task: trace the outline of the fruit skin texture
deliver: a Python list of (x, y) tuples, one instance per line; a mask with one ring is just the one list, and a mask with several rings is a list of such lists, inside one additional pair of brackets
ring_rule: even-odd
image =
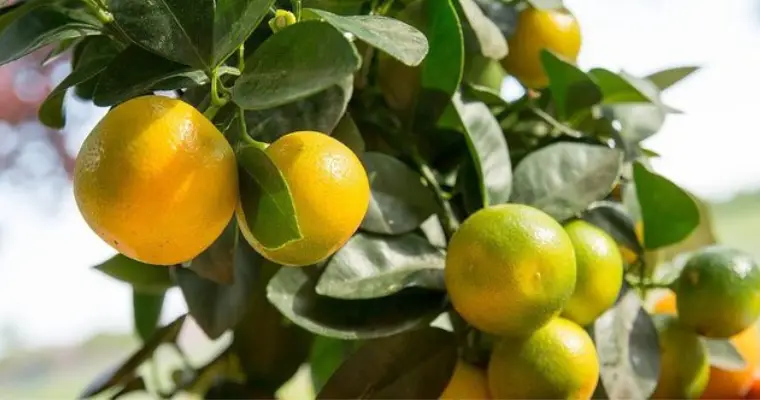
[(693, 254), (686, 263), (680, 274), (675, 288), (677, 313), (683, 323), (701, 335), (713, 338), (727, 338), (743, 331), (760, 317), (760, 269), (751, 257), (737, 250), (718, 245), (713, 245), (702, 249)]
[(142, 96), (130, 100), (112, 109), (96, 126), (85, 140), (77, 157), (74, 175), (74, 195), (81, 214), (90, 227), (104, 240), (124, 255), (142, 262), (159, 265), (171, 265), (191, 260), (211, 245), (231, 220), (238, 197), (237, 164), (231, 146), (214, 125), (192, 106), (179, 100), (158, 96)]
[(539, 10), (529, 6), (519, 14), (516, 30), (512, 36), (508, 38), (509, 53), (502, 61), (505, 70), (530, 89), (540, 89), (548, 86), (548, 78), (543, 68), (540, 57), (541, 50), (546, 49), (574, 63), (580, 51), (582, 42), (581, 32), (578, 22), (572, 13), (565, 9)]
[(488, 381), (485, 371), (478, 368), (463, 361), (459, 360), (457, 363), (451, 379), (441, 395), (440, 399), (449, 400), (447, 399), (456, 400), (469, 399), (473, 400), (478, 399), (491, 399), (488, 389)]
[(675, 399), (698, 398), (704, 390), (707, 384), (709, 376), (709, 364), (707, 350), (697, 334), (685, 326), (673, 315), (661, 315), (655, 322), (657, 327), (660, 350), (660, 372), (656, 389), (652, 396), (653, 399)]
[[(736, 371), (720, 369), (714, 366), (710, 366), (708, 383), (701, 397), (703, 399), (734, 399), (741, 398), (752, 384), (756, 372), (760, 366), (760, 332), (755, 323), (747, 329), (729, 339), (734, 346), (744, 359), (747, 366), (742, 370)], [(663, 314), (676, 314), (676, 300), (674, 292), (667, 292), (655, 305), (653, 312)]]
[(588, 333), (575, 323), (562, 317), (557, 317), (527, 337), (504, 338), (497, 342), (490, 359), (488, 373), (490, 392), (495, 399), (590, 399), (598, 383), (600, 366), (594, 344)]
[(603, 230), (583, 220), (575, 220), (565, 225), (565, 230), (573, 243), (576, 257), (577, 275), (575, 290), (563, 309), (562, 315), (567, 318), (583, 326), (590, 324), (605, 311), (613, 305), (619, 293), (623, 280), (623, 261), (617, 243)]
[[(281, 137), (265, 149), (267, 154), (283, 175), (290, 189), (302, 238), (277, 249), (266, 249), (251, 233), (245, 220), (245, 215), (241, 206), (236, 207), (236, 215), (243, 235), (253, 248), (269, 260), (288, 266), (301, 266), (313, 264), (325, 259), (342, 247), (358, 228), (369, 206), (370, 188), (366, 172), (360, 160), (351, 150), (339, 141), (323, 133), (311, 131), (296, 131)], [(274, 220), (271, 227), (276, 230), (277, 224)]]
[(576, 278), (575, 256), (572, 243), (560, 224), (547, 214), (533, 207), (516, 204), (501, 204), (482, 209), (471, 215), (454, 234), (449, 244), (445, 269), (445, 282), (452, 304), (465, 320), (480, 330), (497, 335), (522, 335), (537, 329), (557, 315), (574, 290)]

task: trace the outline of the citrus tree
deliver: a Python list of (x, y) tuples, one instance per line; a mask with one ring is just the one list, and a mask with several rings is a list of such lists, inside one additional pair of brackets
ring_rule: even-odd
[[(642, 146), (677, 109), (663, 102), (661, 93), (698, 69), (687, 65), (642, 76), (602, 68), (580, 69), (575, 62), (582, 49), (582, 25), (560, 0), (30, 0), (2, 8), (0, 19), (0, 63), (7, 63), (45, 46), (71, 55), (72, 70), (39, 107), (39, 121), (54, 129), (65, 126), (66, 92), (110, 110), (83, 142), (74, 169), (74, 195), (85, 222), (119, 254), (94, 268), (133, 286), (134, 327), (144, 346), (85, 387), (81, 397), (147, 391), (159, 398), (190, 392), (210, 398), (269, 398), (304, 365), (308, 365), (317, 398), (695, 398), (709, 393), (726, 399), (746, 395), (758, 363), (757, 351), (743, 351), (739, 336), (752, 332), (760, 310), (760, 268), (745, 254), (715, 243), (707, 210), (699, 200), (650, 168), (656, 153)], [(187, 317), (193, 318), (211, 340), (231, 332), (231, 344), (204, 365), (187, 365), (171, 374), (171, 386), (142, 376), (140, 366), (156, 362), (152, 355), (163, 345), (188, 354), (176, 341)], [(165, 292), (174, 287), (181, 289), (189, 312), (163, 327), (159, 323)], [(508, 102), (499, 92), (506, 75), (514, 76), (525, 88), (523, 97)], [(665, 289), (668, 296), (653, 306), (651, 293)]]

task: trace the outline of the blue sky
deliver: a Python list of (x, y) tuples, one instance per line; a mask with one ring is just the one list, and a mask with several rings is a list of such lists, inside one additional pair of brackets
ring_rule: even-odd
[[(669, 117), (662, 131), (648, 142), (648, 146), (663, 156), (653, 164), (658, 171), (699, 195), (723, 199), (741, 190), (760, 188), (760, 163), (756, 155), (758, 145), (755, 118), (760, 106), (760, 80), (754, 76), (760, 68), (760, 10), (753, 0), (719, 2), (707, 0), (565, 0), (580, 21), (584, 38), (579, 64), (584, 68), (601, 67), (644, 75), (668, 67), (697, 64), (704, 69), (666, 93), (664, 100), (687, 114)], [(42, 212), (45, 205), (36, 200), (45, 190), (14, 187), (0, 179), (0, 293), (4, 300), (0, 304), (0, 326), (13, 326), (27, 346), (75, 343), (103, 330), (128, 332), (131, 328), (131, 292), (127, 286), (111, 280), (89, 268), (110, 256), (114, 252), (87, 228), (76, 209), (70, 188), (64, 191), (54, 213)], [(72, 104), (68, 109), (70, 146), (75, 150), (104, 111), (85, 104)], [(168, 298), (164, 316), (167, 320), (184, 311), (186, 305), (175, 290)]]

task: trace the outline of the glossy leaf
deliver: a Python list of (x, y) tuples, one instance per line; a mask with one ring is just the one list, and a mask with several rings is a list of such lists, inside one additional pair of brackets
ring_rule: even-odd
[(538, 9), (556, 9), (564, 7), (563, 0), (527, 0), (530, 5)]
[(165, 292), (157, 293), (144, 293), (137, 290), (133, 289), (133, 314), (135, 330), (139, 337), (144, 342), (152, 336), (157, 328), (160, 318), (165, 296)]
[(486, 16), (497, 26), (505, 38), (511, 37), (514, 33), (516, 29), (518, 17), (518, 11), (515, 3), (513, 2), (506, 3), (501, 1), (485, 0), (475, 0), (478, 5)]
[(364, 339), (388, 336), (423, 326), (431, 322), (445, 307), (445, 295), (439, 292), (413, 288), (383, 298), (366, 300), (341, 300), (318, 295), (314, 290), (319, 278), (319, 272), (312, 268), (282, 268), (269, 283), (267, 294), (269, 301), (285, 316), (296, 324), (316, 334), (341, 339)]
[(700, 337), (708, 350), (710, 365), (722, 370), (731, 371), (741, 371), (747, 368), (747, 362), (731, 341), (728, 339), (715, 339)]
[(506, 56), (508, 51), (506, 39), (504, 35), (496, 24), (486, 16), (478, 5), (474, 0), (459, 0), (456, 4), (458, 4), (465, 18), (462, 20), (465, 42), (469, 36), (475, 41), (478, 53), (488, 58), (496, 60), (500, 60)]
[(425, 104), (427, 109), (420, 116), (418, 112), (418, 119), (428, 117), (426, 113), (431, 112), (434, 117), (433, 121), (437, 119), (437, 114), (441, 112), (450, 98), (456, 91), (462, 79), (464, 62), (464, 47), (460, 21), (451, 0), (425, 2), (428, 23), (425, 34), (429, 39), (429, 53), (422, 65), (421, 80), (422, 87), (427, 90), (422, 92), (422, 98), (418, 100), (418, 104)]
[(292, 102), (314, 94), (340, 83), (351, 76), (359, 68), (360, 59), (353, 45), (337, 30), (327, 23), (315, 21), (305, 21), (288, 27), (267, 39), (246, 61), (246, 68), (235, 84), (232, 98), (241, 107), (254, 110), (271, 108)]
[(134, 378), (125, 384), (123, 386), (118, 392), (111, 396), (110, 400), (114, 400), (122, 397), (131, 393), (138, 392), (147, 392), (147, 387), (145, 382), (143, 378), (138, 376)]
[(303, 7), (308, 8), (312, 8), (324, 10), (341, 15), (352, 15), (359, 14), (364, 6), (366, 5), (366, 0), (302, 0)]
[(338, 124), (330, 135), (341, 142), (354, 152), (360, 158), (364, 157), (366, 145), (356, 124), (352, 117), (347, 112), (340, 120)]
[(700, 69), (700, 67), (694, 66), (682, 66), (684, 67), (679, 67), (662, 70), (649, 75), (645, 78), (663, 91), (669, 88), (684, 79), (696, 72)]
[(317, 393), (322, 390), (325, 384), (344, 362), (359, 346), (363, 342), (356, 340), (344, 340), (320, 336), (315, 336), (310, 352), (309, 363), (309, 368), (314, 390)]
[(429, 48), (427, 40), (424, 34), (415, 28), (401, 21), (395, 19), (377, 15), (363, 15), (341, 16), (324, 10), (314, 9), (309, 9), (328, 23), (343, 31), (351, 33), (363, 41), (374, 47), (387, 53), (407, 65), (416, 66), (420, 64), (427, 54)]
[(596, 83), (601, 90), (603, 95), (602, 104), (631, 103), (655, 103), (657, 99), (650, 98), (647, 94), (643, 93), (631, 82), (626, 79), (626, 76), (616, 74), (608, 70), (601, 68), (594, 68), (587, 73)]
[(318, 399), (436, 399), (440, 397), (452, 376), (457, 360), (456, 338), (453, 334), (437, 328), (428, 327), (393, 336), (369, 341), (361, 347), (337, 370), (317, 396)]
[(400, 234), (412, 231), (437, 210), (438, 205), (431, 189), (423, 185), (421, 175), (397, 159), (383, 153), (369, 152), (364, 155), (362, 159), (370, 182), (371, 190), (371, 196), (368, 210), (361, 225), (362, 229), (371, 232), (385, 234)]
[(622, 204), (609, 201), (601, 201), (591, 205), (591, 207), (583, 213), (582, 218), (607, 232), (620, 245), (630, 249), (640, 255), (643, 254), (643, 248), (637, 237), (635, 230), (635, 224), (633, 219)]
[(603, 146), (569, 142), (560, 142), (531, 153), (521, 161), (515, 169), (512, 198), (512, 202), (530, 205), (540, 209), (561, 221), (580, 213), (594, 202), (603, 199), (611, 190), (619, 175), (622, 161), (622, 152)]
[(699, 211), (693, 199), (682, 189), (664, 177), (649, 170), (637, 161), (633, 167), (633, 172), (638, 202), (641, 209), (644, 228), (644, 246), (648, 251), (679, 242), (687, 237), (699, 224), (700, 218)]
[(199, 255), (183, 266), (193, 271), (201, 277), (222, 285), (229, 285), (234, 283), (235, 267), (235, 257), (239, 256), (235, 250), (238, 240), (241, 240), (238, 229), (237, 221), (233, 218), (219, 237), (205, 250)]
[(104, 262), (93, 267), (94, 268), (114, 278), (130, 284), (135, 288), (143, 292), (161, 293), (175, 285), (171, 278), (169, 268), (165, 266), (159, 266), (147, 264), (133, 260), (121, 254), (117, 254)]
[(541, 61), (549, 80), (549, 88), (556, 106), (557, 114), (560, 120), (570, 119), (577, 112), (586, 109), (602, 101), (603, 95), (601, 90), (593, 80), (585, 73), (572, 63), (545, 49), (541, 51)]

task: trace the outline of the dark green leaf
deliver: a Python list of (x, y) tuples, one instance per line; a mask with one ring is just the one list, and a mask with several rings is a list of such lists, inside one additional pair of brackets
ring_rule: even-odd
[(319, 335), (343, 339), (367, 339), (387, 336), (424, 326), (432, 321), (446, 307), (445, 295), (439, 292), (415, 288), (410, 288), (385, 298), (365, 300), (342, 300), (316, 295), (315, 288), (320, 274), (312, 268), (299, 268), (289, 267), (281, 269), (270, 282), (267, 290), (268, 298), (281, 313), (295, 323), (310, 331)]
[(468, 96), (474, 99), (482, 102), (491, 107), (498, 106), (503, 107), (508, 105), (507, 101), (502, 97), (499, 91), (486, 86), (478, 85), (470, 83), (466, 83), (463, 87)]
[(715, 339), (700, 337), (707, 349), (711, 366), (717, 367), (722, 370), (733, 371), (740, 371), (747, 368), (747, 363), (743, 356), (736, 348), (729, 339)]
[(516, 6), (517, 2), (512, 2), (506, 3), (501, 1), (487, 0), (475, 0), (486, 16), (495, 23), (505, 38), (511, 37), (516, 29), (518, 17), (518, 11)]
[(110, 398), (112, 400), (118, 399), (119, 398), (130, 393), (144, 391), (142, 392), (147, 392), (147, 387), (143, 378), (138, 376), (139, 377), (135, 377), (124, 385), (121, 389)]
[(343, 31), (349, 32), (368, 44), (385, 52), (409, 66), (416, 66), (420, 64), (428, 52), (428, 45), (426, 37), (417, 29), (399, 20), (377, 15), (340, 16), (323, 10), (315, 9), (308, 9), (330, 24)]
[(362, 342), (357, 340), (344, 340), (320, 336), (315, 336), (312, 346), (309, 359), (309, 367), (314, 390), (317, 393), (322, 390), (325, 384), (334, 373)]
[(131, 355), (128, 359), (105, 372), (88, 385), (79, 397), (82, 398), (89, 398), (101, 393), (106, 390), (113, 387), (126, 384), (135, 378), (136, 369), (152, 356), (156, 349), (163, 343), (174, 343), (177, 339), (187, 315), (183, 314), (169, 324), (157, 330), (153, 336), (145, 342), (141, 348)]
[(341, 142), (354, 152), (360, 158), (364, 156), (366, 146), (363, 137), (352, 117), (347, 112), (341, 119), (338, 124), (332, 132), (332, 136)]
[(506, 56), (508, 51), (507, 44), (505, 37), (497, 25), (490, 19), (486, 16), (478, 5), (474, 0), (460, 0), (455, 4), (458, 4), (465, 18), (462, 21), (465, 43), (467, 43), (469, 37), (473, 41), (477, 48), (475, 50), (481, 55), (494, 60), (500, 60)]
[(274, 0), (201, 0), (191, 3), (180, 0), (137, 1), (129, 0), (110, 0), (108, 6), (119, 26), (136, 43), (168, 59), (206, 71), (210, 71), (222, 62), (245, 41), (268, 11)]
[(325, 10), (341, 15), (352, 15), (359, 14), (364, 6), (366, 5), (366, 0), (303, 0), (303, 7), (308, 8), (313, 8)]
[(370, 205), (360, 227), (367, 231), (384, 234), (399, 234), (409, 232), (417, 228), (420, 224), (437, 210), (437, 204), (433, 193), (430, 188), (423, 185), (421, 175), (397, 159), (383, 153), (369, 152), (364, 155), (362, 159), (370, 182), (371, 190)]
[(556, 106), (558, 116), (560, 120), (568, 120), (577, 112), (588, 108), (602, 101), (603, 95), (601, 90), (593, 80), (585, 73), (572, 63), (543, 48), (541, 52), (541, 61), (549, 80), (549, 87)]
[(541, 149), (530, 154), (522, 160), (515, 169), (512, 202), (526, 204), (541, 209), (560, 221), (567, 219), (581, 212), (594, 202), (602, 199), (610, 192), (620, 173), (622, 158), (621, 151), (602, 146), (570, 142), (560, 142)]
[(657, 99), (650, 98), (647, 94), (643, 93), (627, 80), (625, 76), (616, 74), (608, 70), (600, 68), (594, 68), (587, 73), (596, 83), (601, 90), (603, 95), (602, 104), (633, 103), (655, 103)]
[(648, 251), (679, 242), (684, 239), (699, 225), (700, 219), (699, 211), (696, 204), (689, 194), (672, 182), (660, 175), (650, 171), (640, 163), (636, 162), (633, 167), (633, 172), (638, 202), (641, 209), (644, 231), (644, 246)]
[(165, 266), (159, 266), (147, 264), (133, 260), (121, 254), (117, 254), (108, 260), (94, 267), (96, 269), (114, 278), (130, 284), (135, 288), (143, 292), (147, 292), (160, 293), (174, 286), (174, 282), (172, 281), (169, 268)]
[(669, 88), (692, 74), (700, 69), (700, 67), (694, 66), (686, 66), (682, 67), (678, 67), (664, 70), (649, 75), (645, 78), (651, 82), (663, 91)]
[(237, 81), (233, 89), (233, 100), (242, 107), (248, 109), (264, 109), (283, 105), (317, 93), (339, 83), (352, 76), (360, 65), (360, 59), (354, 47), (338, 30), (326, 23), (315, 21), (305, 21), (288, 27), (267, 39), (246, 61), (246, 69)]
[(424, 238), (412, 233), (391, 237), (360, 233), (353, 236), (329, 261), (315, 289), (319, 295), (348, 300), (377, 298), (391, 295), (410, 287), (417, 287), (445, 291), (443, 279), (443, 270), (445, 263), (445, 253), (434, 247)]
[(527, 0), (532, 6), (538, 9), (558, 9), (564, 7), (563, 0)]
[(591, 207), (583, 213), (582, 218), (604, 230), (614, 238), (617, 243), (635, 252), (640, 255), (643, 254), (643, 248), (637, 237), (635, 230), (635, 224), (633, 219), (622, 204), (609, 201), (601, 201), (591, 205)]
[(201, 277), (217, 283), (221, 285), (230, 285), (234, 283), (235, 259), (237, 255), (235, 248), (239, 239), (239, 234), (237, 222), (234, 218), (218, 238), (205, 250), (199, 255), (184, 266), (196, 273)]
[[(241, 205), (237, 213), (239, 225), (245, 223), (251, 233), (261, 245), (268, 249), (276, 249), (302, 237), (295, 211), (293, 200), (285, 178), (266, 153), (266, 152), (252, 145), (237, 150), (237, 159), (244, 170), (240, 174), (240, 191)], [(272, 229), (272, 224), (276, 224), (278, 229)]]
[(143, 342), (147, 341), (155, 332), (158, 326), (165, 297), (165, 292), (157, 293), (146, 293), (133, 289), (133, 313), (135, 330), (140, 338)]
[(458, 358), (456, 338), (452, 333), (436, 328), (426, 327), (401, 334), (369, 341), (361, 347), (337, 370), (317, 396), (318, 399), (438, 399), (443, 392), (452, 376)]
[(169, 60), (142, 49), (136, 45), (132, 45), (115, 57), (102, 74), (95, 90), (93, 101), (96, 105), (104, 107), (113, 105), (137, 96), (156, 90), (169, 90), (199, 86), (208, 82), (208, 78), (204, 72)]

